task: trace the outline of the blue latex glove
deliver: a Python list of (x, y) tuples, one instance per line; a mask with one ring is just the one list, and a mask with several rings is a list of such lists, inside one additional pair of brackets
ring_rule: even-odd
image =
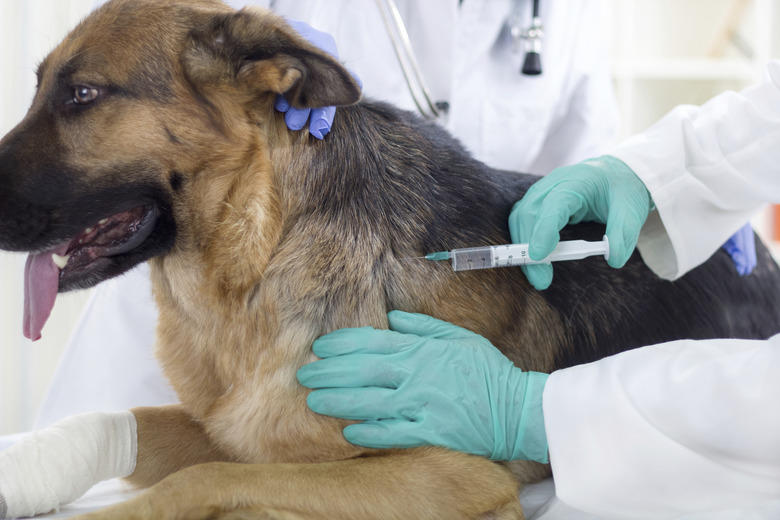
[[(283, 96), (278, 95), (274, 106), (276, 110), (285, 114), (285, 121), (288, 128), (295, 131), (302, 129), (308, 121), (310, 134), (318, 139), (322, 139), (330, 130), (335, 116), (336, 106), (308, 109), (298, 109), (291, 106)], [(334, 38), (329, 34), (315, 29), (303, 22), (288, 20), (289, 25), (309, 42), (338, 59), (338, 51)], [(360, 83), (359, 77), (352, 75)]]
[(298, 381), (305, 386), (318, 389), (308, 396), (309, 407), (318, 413), (364, 422), (347, 426), (343, 435), (351, 443), (373, 448), (410, 447), (437, 445), (497, 460), (528, 459), (547, 463), (547, 443), (542, 410), (542, 396), (547, 374), (522, 371), (484, 338), (470, 331), (425, 315), (391, 311), (388, 315), (390, 330), (378, 330), (369, 327), (339, 330), (317, 339), (313, 346), (314, 353), (323, 359), (302, 367), (298, 372)]
[[(509, 227), (512, 241), (516, 243), (529, 243), (529, 256), (536, 261), (542, 259), (551, 253), (560, 240), (560, 231), (566, 224), (574, 224), (584, 221), (593, 221), (606, 224), (606, 232), (609, 242), (609, 265), (615, 268), (622, 267), (634, 251), (640, 232), (653, 204), (649, 191), (638, 177), (625, 163), (611, 156), (603, 156), (573, 165), (556, 169), (533, 185), (522, 199), (514, 205), (509, 218)], [(548, 288), (552, 280), (552, 266), (548, 264), (533, 264), (521, 267), (532, 285), (539, 290)]]
[(730, 255), (738, 273), (742, 276), (750, 274), (757, 264), (757, 258), (755, 244), (755, 238), (752, 226), (748, 223), (735, 233), (722, 247)]

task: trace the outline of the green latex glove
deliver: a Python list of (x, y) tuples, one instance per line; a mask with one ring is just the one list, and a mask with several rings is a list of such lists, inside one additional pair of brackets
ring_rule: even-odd
[[(522, 199), (514, 205), (509, 218), (509, 228), (513, 243), (529, 243), (529, 256), (535, 260), (540, 260), (551, 253), (560, 240), (560, 230), (567, 224), (574, 224), (584, 221), (593, 221), (606, 224), (606, 232), (609, 242), (609, 265), (615, 268), (623, 267), (635, 249), (641, 229), (653, 205), (650, 193), (640, 179), (625, 163), (611, 156), (603, 156), (573, 165), (556, 169), (533, 185)], [(533, 264), (521, 267), (532, 285), (539, 290), (548, 288), (552, 280), (552, 264)]]
[(314, 353), (323, 359), (302, 367), (298, 372), (298, 379), (303, 386), (320, 389), (309, 394), (308, 405), (317, 413), (366, 422), (346, 426), (344, 437), (351, 443), (373, 448), (410, 447), (437, 445), (497, 460), (528, 459), (547, 463), (547, 443), (542, 410), (542, 393), (548, 374), (522, 371), (484, 338), (470, 331), (425, 315), (391, 311), (388, 315), (390, 330), (378, 330), (369, 327), (339, 330), (317, 339), (313, 346)]

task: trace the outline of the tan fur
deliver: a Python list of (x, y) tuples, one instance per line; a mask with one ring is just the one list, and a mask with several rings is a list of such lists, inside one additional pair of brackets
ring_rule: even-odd
[[(502, 520), (524, 518), (516, 500), (517, 484), (512, 474), (500, 465), (481, 459), (434, 448), (418, 448), (413, 450), (391, 451), (372, 457), (316, 464), (265, 464), (261, 465), (213, 463), (190, 467), (168, 477), (151, 489), (149, 493), (124, 504), (82, 517), (93, 520), (101, 518), (143, 519), (154, 518), (233, 518), (225, 513), (239, 511), (244, 518), (302, 519), (311, 520), (363, 520), (367, 518), (381, 518), (391, 520), (407, 520), (411, 518), (427, 518), (441, 520), (462, 520), (480, 518)], [(172, 512), (184, 512), (187, 516), (173, 516)]]

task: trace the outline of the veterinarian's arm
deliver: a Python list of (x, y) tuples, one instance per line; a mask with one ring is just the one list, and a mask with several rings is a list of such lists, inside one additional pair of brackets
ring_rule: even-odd
[[(706, 260), (768, 202), (780, 202), (780, 179), (776, 165), (780, 163), (780, 62), (774, 61), (767, 67), (764, 83), (739, 92), (725, 92), (699, 107), (681, 105), (646, 131), (625, 141), (607, 157), (556, 170), (538, 182), (513, 209), (509, 223), (514, 242), (531, 242), (530, 253), (533, 258), (544, 258), (559, 241), (558, 231), (567, 223), (591, 220), (606, 223), (610, 246), (610, 265), (622, 266), (636, 243), (645, 263), (658, 275), (667, 279), (676, 279)], [(553, 269), (548, 265), (522, 266), (531, 283), (540, 290), (550, 285)], [(647, 214), (644, 203), (637, 203), (649, 191), (657, 210)], [(622, 237), (614, 232), (615, 228), (625, 230)], [(740, 269), (743, 259), (736, 258), (735, 262)], [(632, 236), (641, 227), (637, 241)], [(747, 235), (744, 230), (734, 243)], [(750, 254), (751, 244), (743, 245)]]
[[(777, 397), (780, 393), (780, 335), (765, 341), (733, 340), (678, 341), (633, 350), (592, 363), (551, 373), (544, 392), (544, 415), (557, 496), (572, 506), (608, 518), (672, 518), (689, 513), (747, 507), (780, 498), (780, 415), (777, 408)], [(744, 518), (736, 512), (732, 518)]]
[(650, 215), (637, 244), (644, 261), (663, 278), (676, 279), (708, 259), (730, 236), (769, 202), (780, 202), (780, 177), (776, 168), (780, 161), (780, 60), (768, 64), (762, 83), (739, 92), (724, 92), (701, 106), (679, 106), (646, 131), (625, 141), (611, 153), (631, 167), (650, 190), (658, 210)]
[(302, 385), (312, 388), (325, 388), (309, 394), (308, 404), (317, 413), (364, 421), (344, 428), (344, 436), (352, 443), (375, 448), (408, 447), (438, 445), (498, 460), (526, 459), (547, 462), (547, 449), (541, 398), (547, 374), (521, 371), (482, 336), (448, 323), (423, 315), (393, 311), (387, 314), (391, 330), (378, 330), (371, 328), (343, 329), (319, 338), (314, 344), (314, 353), (325, 359), (302, 367), (297, 374)]

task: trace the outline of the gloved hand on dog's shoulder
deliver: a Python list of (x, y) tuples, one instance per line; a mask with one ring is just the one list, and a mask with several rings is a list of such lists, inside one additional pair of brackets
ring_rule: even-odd
[(313, 345), (314, 353), (323, 359), (302, 367), (298, 372), (298, 380), (304, 386), (317, 389), (308, 396), (309, 408), (319, 413), (363, 422), (344, 428), (344, 437), (351, 443), (373, 448), (411, 447), (437, 445), (497, 460), (525, 459), (547, 462), (547, 442), (543, 419), (542, 394), (548, 374), (521, 371), (485, 338), (467, 330), (425, 315), (391, 311), (388, 315), (390, 330), (379, 330), (369, 327), (337, 330), (316, 340)]
[[(291, 106), (283, 96), (279, 95), (276, 100), (274, 109), (285, 114), (285, 122), (288, 128), (294, 131), (301, 130), (308, 123), (309, 133), (317, 139), (322, 139), (330, 131), (335, 117), (336, 107), (332, 106), (310, 109), (299, 109)], [(339, 55), (334, 38), (329, 34), (315, 29), (303, 22), (288, 19), (288, 24), (310, 43), (338, 59)], [(360, 85), (360, 79), (353, 73), (354, 77)]]

